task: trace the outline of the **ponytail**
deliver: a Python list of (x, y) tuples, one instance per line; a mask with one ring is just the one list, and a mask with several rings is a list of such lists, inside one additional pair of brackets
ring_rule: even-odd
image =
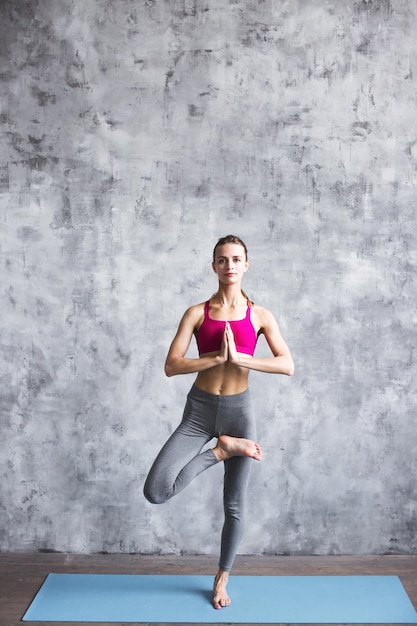
[(243, 289), (241, 289), (241, 292), (245, 299), (246, 299), (247, 303), (248, 306), (250, 307), (254, 306), (254, 302), (249, 299), (249, 298)]

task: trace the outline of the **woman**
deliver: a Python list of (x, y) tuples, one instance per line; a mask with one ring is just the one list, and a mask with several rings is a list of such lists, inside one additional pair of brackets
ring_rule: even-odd
[[(246, 246), (240, 238), (230, 235), (219, 240), (214, 249), (212, 267), (218, 278), (218, 291), (206, 302), (192, 306), (184, 314), (167, 356), (165, 370), (167, 376), (196, 373), (197, 377), (188, 395), (182, 422), (161, 450), (150, 471), (144, 487), (145, 496), (152, 503), (161, 503), (178, 493), (201, 472), (220, 462), (224, 462), (224, 503), (225, 519), (222, 534), (219, 568), (214, 582), (213, 605), (217, 610), (231, 603), (226, 587), (242, 532), (244, 502), (252, 459), (260, 461), (263, 455), (256, 441), (256, 429), (248, 385), (249, 370), (280, 374), (292, 375), (294, 370), (293, 359), (271, 312), (251, 302), (241, 288), (242, 279), (249, 266)], [(258, 358), (253, 356), (259, 334), (264, 334), (272, 354), (272, 357)], [(199, 358), (185, 357), (194, 334), (199, 351)], [(201, 453), (202, 447), (213, 438), (217, 438), (216, 446)]]

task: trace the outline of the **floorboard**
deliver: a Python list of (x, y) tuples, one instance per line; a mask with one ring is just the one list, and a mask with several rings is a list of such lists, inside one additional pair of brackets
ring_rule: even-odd
[[(183, 557), (115, 554), (105, 555), (80, 555), (51, 553), (19, 554), (0, 554), (0, 626), (23, 626), (21, 620), (26, 610), (48, 573), (91, 573), (136, 574), (189, 574), (214, 575), (216, 571), (217, 559), (213, 557), (201, 556)], [(409, 556), (391, 556), (372, 556), (292, 557), (274, 556), (252, 557), (238, 556), (232, 573), (241, 575), (398, 575), (414, 606), (417, 610), (417, 555)], [(41, 626), (65, 626), (66, 623), (43, 622)], [(97, 623), (96, 626), (116, 626), (113, 624)], [(85, 623), (78, 623), (78, 626), (92, 626)]]

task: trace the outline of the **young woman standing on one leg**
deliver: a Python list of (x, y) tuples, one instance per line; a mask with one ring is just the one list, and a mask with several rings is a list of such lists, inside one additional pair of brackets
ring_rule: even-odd
[[(293, 360), (272, 313), (250, 301), (241, 288), (242, 279), (249, 266), (246, 246), (238, 237), (230, 235), (219, 240), (214, 249), (212, 267), (218, 278), (218, 291), (206, 302), (192, 306), (184, 314), (167, 356), (165, 370), (167, 376), (196, 373), (197, 377), (188, 395), (182, 421), (161, 450), (150, 471), (143, 492), (149, 501), (156, 504), (164, 502), (180, 491), (202, 471), (220, 462), (224, 462), (224, 503), (225, 519), (222, 534), (219, 567), (214, 583), (213, 605), (217, 610), (231, 603), (226, 587), (242, 532), (245, 494), (252, 460), (261, 460), (262, 452), (256, 441), (256, 429), (248, 385), (249, 370), (280, 374), (292, 375), (294, 370)], [(273, 355), (265, 358), (253, 357), (257, 339), (263, 333)], [(199, 350), (199, 358), (185, 357), (194, 334)], [(201, 453), (202, 447), (214, 437), (218, 438), (215, 447)]]

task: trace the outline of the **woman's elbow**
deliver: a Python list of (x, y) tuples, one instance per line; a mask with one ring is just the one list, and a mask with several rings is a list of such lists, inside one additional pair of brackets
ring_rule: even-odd
[(285, 373), (287, 376), (293, 376), (295, 369), (294, 363), (291, 358), (291, 361), (289, 362), (287, 367)]
[(174, 376), (179, 373), (178, 366), (179, 364), (176, 358), (167, 358), (166, 362), (165, 363), (164, 370), (167, 377), (171, 377)]
[(287, 373), (286, 371), (287, 376), (293, 376), (295, 369), (293, 364), (292, 366), (288, 368)]
[(165, 375), (168, 377), (172, 377), (174, 374), (175, 373), (170, 363), (166, 362), (164, 368)]

